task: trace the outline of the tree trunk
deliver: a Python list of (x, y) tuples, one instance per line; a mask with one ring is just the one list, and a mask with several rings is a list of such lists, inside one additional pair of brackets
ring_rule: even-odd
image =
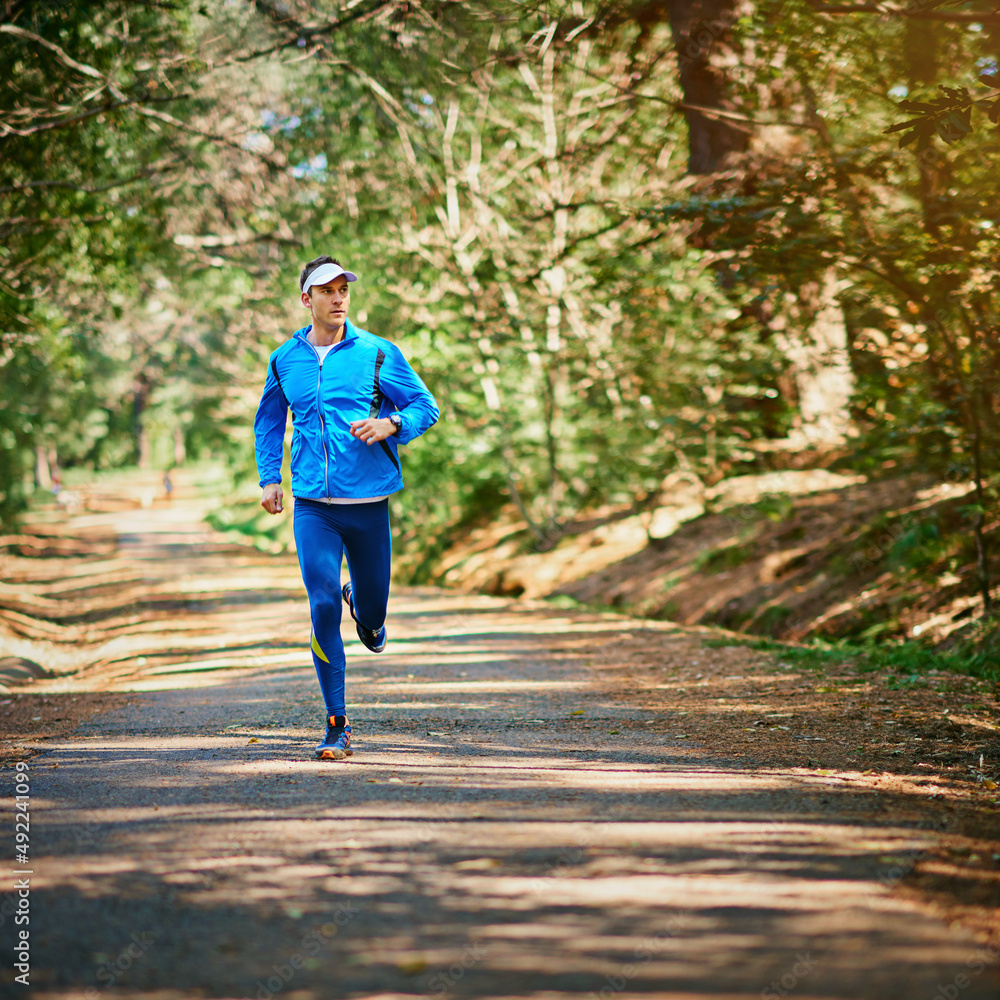
[[(920, 179), (920, 195), (925, 229), (934, 236), (938, 235), (943, 218), (947, 216), (946, 195), (950, 182), (947, 159), (939, 153), (933, 137), (924, 135), (920, 137), (914, 147)], [(909, 88), (911, 98), (934, 86), (938, 75), (938, 53), (941, 36), (940, 28), (931, 22), (909, 19), (905, 26), (904, 48), (909, 74)]]
[(178, 424), (173, 431), (173, 464), (180, 467), (186, 463), (186, 450), (183, 430)]
[(34, 482), (36, 489), (51, 490), (52, 484), (51, 471), (49, 463), (49, 453), (48, 449), (45, 445), (39, 444), (35, 446)]
[(988, 617), (992, 613), (991, 585), (987, 547), (984, 530), (986, 507), (986, 500), (983, 483), (983, 476), (981, 442), (981, 428), (978, 416), (979, 401), (973, 398), (974, 418), (973, 455), (977, 510), (973, 528), (977, 551), (977, 572), (981, 597), (983, 602), (983, 616)]
[(144, 469), (149, 467), (150, 447), (144, 423), (144, 412), (146, 408), (150, 386), (145, 374), (141, 373), (136, 378), (133, 388), (133, 399), (132, 430), (134, 454), (138, 467)]
[(734, 112), (738, 110), (726, 68), (738, 57), (733, 48), (732, 26), (739, 17), (739, 0), (671, 0), (667, 6), (678, 64), (679, 80), (684, 96), (684, 111), (689, 133), (688, 173), (709, 174), (722, 169), (728, 156), (748, 149), (750, 134), (749, 126), (698, 108)]
[(790, 332), (782, 330), (776, 332), (775, 341), (791, 364), (799, 406), (799, 424), (787, 441), (790, 447), (831, 447), (843, 442), (850, 426), (849, 403), (854, 390), (855, 381), (847, 349), (847, 330), (842, 310), (837, 300), (838, 283), (833, 271), (828, 271), (821, 281), (802, 286), (799, 297), (804, 316), (793, 315), (790, 322), (797, 327)]

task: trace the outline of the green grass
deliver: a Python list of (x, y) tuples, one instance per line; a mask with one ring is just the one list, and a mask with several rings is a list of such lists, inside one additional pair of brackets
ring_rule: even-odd
[(979, 625), (969, 636), (947, 649), (934, 648), (912, 640), (865, 646), (864, 655), (869, 669), (891, 669), (898, 673), (920, 674), (930, 670), (942, 670), (990, 680), (1000, 680), (1000, 631), (995, 621)]
[(809, 669), (822, 669), (834, 663), (840, 663), (857, 657), (857, 649), (842, 642), (829, 643), (818, 640), (805, 644), (797, 645), (766, 638), (746, 638), (729, 637), (725, 638), (703, 640), (702, 645), (708, 648), (719, 648), (729, 646), (742, 646), (764, 652), (776, 653), (782, 661)]
[(853, 662), (861, 671), (890, 670), (900, 676), (894, 680), (894, 687), (904, 687), (918, 685), (928, 671), (945, 671), (1000, 682), (1000, 621), (994, 619), (977, 626), (966, 636), (949, 648), (935, 648), (921, 642), (910, 640), (879, 643), (871, 641), (860, 643), (844, 640), (829, 642), (817, 639), (797, 646), (769, 639), (744, 639), (724, 638), (703, 640), (703, 645), (710, 648), (739, 645), (766, 652), (774, 652), (784, 661), (809, 669), (822, 669), (836, 663)]

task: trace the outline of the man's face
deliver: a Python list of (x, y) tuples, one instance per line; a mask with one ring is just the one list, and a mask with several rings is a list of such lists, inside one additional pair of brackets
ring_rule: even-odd
[(339, 327), (343, 325), (347, 317), (350, 298), (349, 284), (346, 278), (340, 276), (321, 285), (313, 285), (308, 292), (302, 292), (302, 302), (310, 311), (315, 325)]

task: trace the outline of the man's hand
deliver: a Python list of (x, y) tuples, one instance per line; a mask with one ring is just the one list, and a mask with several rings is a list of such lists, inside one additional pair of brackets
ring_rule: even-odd
[(369, 445), (383, 441), (396, 432), (395, 424), (387, 418), (367, 418), (369, 419), (352, 421), (350, 425), (350, 432), (355, 437)]
[(282, 500), (283, 494), (280, 483), (272, 483), (264, 487), (261, 505), (269, 514), (280, 514), (283, 510)]

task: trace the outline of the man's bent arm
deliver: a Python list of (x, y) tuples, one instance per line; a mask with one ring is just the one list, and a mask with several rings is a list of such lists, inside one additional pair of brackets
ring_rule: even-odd
[(405, 445), (423, 433), (438, 420), (440, 413), (437, 403), (425, 384), (408, 363), (400, 350), (392, 345), (380, 374), (380, 382), (386, 394), (396, 405), (402, 419), (402, 425), (395, 436), (398, 444)]

